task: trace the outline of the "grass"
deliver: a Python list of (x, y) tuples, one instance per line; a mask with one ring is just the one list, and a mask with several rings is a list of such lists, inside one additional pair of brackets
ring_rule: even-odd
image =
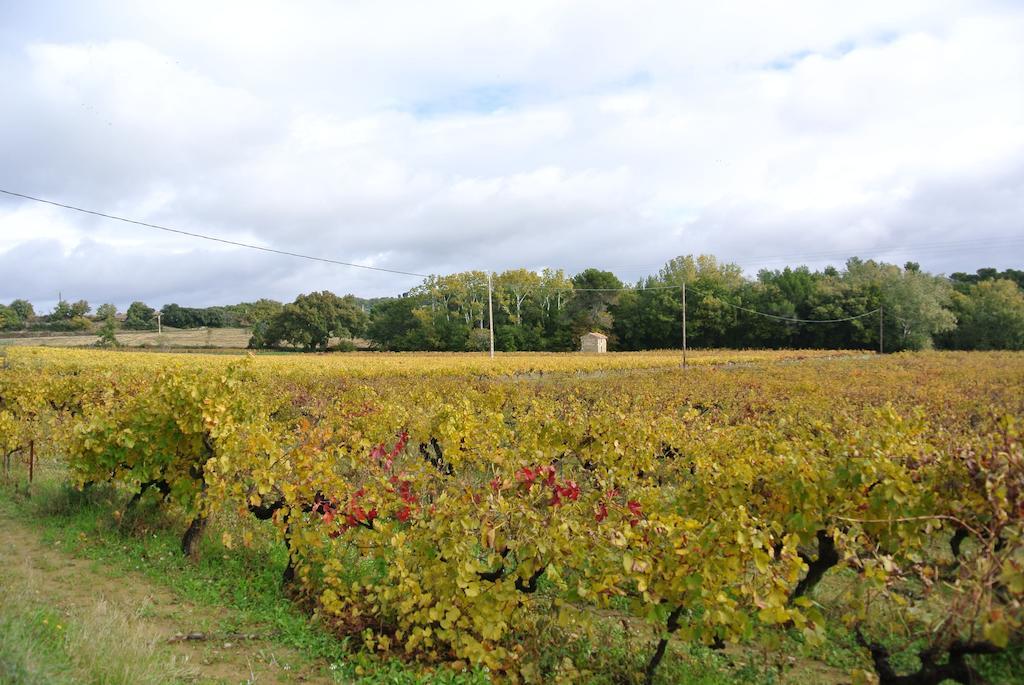
[(140, 685), (187, 682), (194, 679), (194, 670), (159, 646), (139, 625), (138, 616), (127, 613), (100, 599), (88, 608), (63, 613), (39, 597), (30, 580), (16, 579), (8, 573), (0, 601), (0, 682), (57, 685), (67, 684)]

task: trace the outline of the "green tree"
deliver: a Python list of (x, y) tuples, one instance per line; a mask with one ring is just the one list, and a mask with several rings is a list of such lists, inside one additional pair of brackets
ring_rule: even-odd
[(1004, 279), (1013, 281), (1019, 288), (1024, 288), (1024, 270), (1010, 269), (1006, 269), (1001, 272), (994, 268), (989, 267), (979, 269), (973, 274), (969, 274), (962, 272), (956, 272), (950, 275), (950, 279), (956, 289), (960, 292), (965, 292), (969, 286), (987, 280), (995, 280)]
[(310, 351), (317, 349), (327, 349), (331, 337), (350, 338), (364, 333), (367, 325), (367, 316), (352, 294), (340, 297), (328, 291), (299, 295), (293, 303), (285, 305), (281, 311), (269, 320), (265, 331), (255, 331), (250, 345), (254, 347), (275, 347), (284, 343)]
[(66, 331), (87, 330), (93, 325), (86, 316), (91, 309), (85, 300), (79, 300), (73, 304), (61, 299), (48, 317), (50, 327), (55, 330)]
[(513, 324), (519, 326), (523, 325), (523, 313), (524, 305), (540, 288), (542, 283), (541, 276), (535, 272), (524, 269), (517, 269), (503, 272), (494, 279), (495, 292), (499, 294), (499, 303)]
[(73, 319), (74, 314), (70, 303), (62, 299), (61, 298), (56, 305), (53, 311), (48, 315), (51, 322)]
[(91, 310), (89, 303), (85, 299), (74, 302), (70, 306), (72, 317), (84, 317), (88, 315)]
[(8, 306), (0, 304), (0, 330), (14, 330), (20, 328), (22, 324), (22, 322), (16, 311)]
[[(735, 264), (719, 262), (713, 255), (688, 256), (671, 259), (659, 273), (659, 280), (666, 285), (679, 285), (685, 281), (687, 288), (687, 322), (689, 343), (695, 346), (711, 347), (726, 346), (731, 343), (729, 336), (737, 321), (740, 312), (736, 308), (744, 281), (741, 267)], [(679, 302), (681, 298), (679, 292), (673, 292), (673, 301)], [(681, 320), (681, 311), (676, 320)]]
[(115, 304), (105, 303), (98, 307), (94, 317), (96, 321), (105, 321), (108, 319), (114, 319), (117, 312)]
[(244, 326), (254, 326), (261, 322), (268, 321), (282, 311), (284, 305), (277, 301), (263, 298), (251, 303), (244, 303), (235, 306), (239, 311), (239, 323)]
[(894, 276), (886, 289), (884, 298), (887, 305), (883, 314), (895, 318), (897, 331), (896, 340), (900, 348), (916, 350), (933, 348), (935, 336), (953, 329), (956, 325), (956, 318), (949, 308), (952, 290), (947, 281), (915, 269), (905, 269), (900, 275)]
[(125, 329), (138, 330), (149, 330), (156, 329), (157, 325), (155, 320), (156, 310), (139, 301), (135, 301), (129, 305), (124, 323)]
[(689, 345), (709, 347), (728, 344), (729, 336), (735, 325), (738, 315), (734, 305), (739, 304), (741, 289), (745, 283), (739, 266), (719, 262), (711, 255), (689, 256), (672, 258), (657, 274), (640, 282), (637, 290), (624, 293), (612, 309), (615, 322), (614, 330), (624, 349), (679, 348), (682, 343), (682, 308), (681, 287), (685, 282), (687, 289), (687, 332)]
[(621, 348), (629, 350), (654, 349), (663, 349), (682, 346), (681, 301), (678, 289), (665, 289), (665, 283), (656, 277), (649, 277), (637, 285), (642, 289), (623, 292), (611, 309), (613, 320), (613, 331)]
[(428, 304), (421, 297), (411, 296), (377, 302), (371, 311), (367, 335), (376, 346), (385, 350), (402, 351), (438, 350), (440, 339), (433, 327), (434, 322), (439, 320), (461, 326), (464, 341), (470, 327), (459, 318), (446, 318), (444, 312), (436, 311), (432, 317)]
[(571, 280), (573, 286), (572, 297), (567, 306), (569, 325), (574, 338), (590, 331), (612, 333), (613, 319), (610, 310), (618, 300), (623, 284), (612, 272), (589, 268), (573, 276)]
[(913, 350), (928, 349), (933, 346), (934, 336), (953, 330), (957, 320), (948, 308), (952, 291), (948, 281), (913, 268), (901, 268), (897, 266), (868, 260), (850, 259), (847, 264), (846, 280), (855, 289), (867, 294), (875, 303), (874, 308), (882, 304), (884, 311), (886, 349)]
[(960, 349), (982, 350), (999, 349), (1024, 350), (1024, 294), (1014, 281), (1006, 279), (980, 281), (970, 285), (964, 293), (955, 293), (953, 297), (953, 310), (958, 321), (957, 327), (946, 340), (947, 345)]
[(98, 331), (98, 338), (95, 344), (100, 347), (118, 347), (120, 344), (116, 337), (116, 330), (117, 326), (116, 317), (116, 307), (111, 304), (105, 304), (97, 309), (97, 313), (103, 313), (102, 324)]
[(203, 327), (217, 328), (225, 326), (232, 319), (232, 314), (226, 307), (215, 307), (201, 308), (183, 307), (175, 303), (166, 304), (161, 310), (163, 325), (176, 328), (189, 329)]
[(27, 323), (34, 319), (36, 315), (33, 305), (29, 301), (22, 299), (16, 299), (10, 303), (10, 309), (14, 310), (19, 318), (23, 323)]

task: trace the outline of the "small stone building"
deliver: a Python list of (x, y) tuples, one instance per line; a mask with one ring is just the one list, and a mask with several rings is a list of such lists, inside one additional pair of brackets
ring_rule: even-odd
[(607, 336), (597, 332), (588, 332), (580, 337), (581, 345), (581, 352), (588, 353), (607, 353)]

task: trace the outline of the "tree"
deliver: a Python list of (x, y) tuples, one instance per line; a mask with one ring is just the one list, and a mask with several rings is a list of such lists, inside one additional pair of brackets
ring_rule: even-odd
[(638, 283), (640, 289), (623, 292), (611, 309), (613, 320), (613, 331), (621, 347), (628, 350), (661, 349), (681, 346), (681, 302), (678, 289), (664, 289), (664, 282), (654, 276)]
[(0, 304), (0, 330), (13, 330), (21, 327), (21, 320), (15, 311), (10, 307)]
[(232, 319), (232, 313), (225, 307), (191, 308), (172, 303), (164, 306), (161, 310), (163, 325), (176, 328), (223, 327)]
[(116, 306), (114, 304), (106, 303), (99, 306), (96, 311), (95, 318), (96, 321), (105, 321), (108, 319), (114, 319), (117, 312)]
[(534, 349), (542, 349), (552, 351), (565, 351), (575, 349), (579, 342), (574, 339), (570, 328), (567, 307), (573, 296), (573, 284), (562, 269), (544, 268), (540, 275), (540, 287), (536, 296), (539, 320), (539, 326), (536, 332), (537, 338)]
[(639, 289), (624, 293), (612, 310), (615, 321), (614, 329), (624, 349), (643, 349), (681, 347), (682, 339), (682, 305), (680, 289), (685, 282), (687, 288), (687, 331), (690, 344), (702, 346), (720, 346), (728, 343), (730, 334), (737, 320), (737, 313), (733, 305), (738, 304), (740, 289), (744, 284), (741, 269), (737, 265), (720, 263), (711, 255), (689, 256), (672, 258), (656, 275), (638, 283)]
[(960, 349), (980, 350), (999, 349), (1024, 350), (1024, 293), (1013, 281), (1006, 279), (982, 280), (969, 286), (964, 293), (956, 292), (953, 297), (953, 310), (959, 324), (946, 341), (948, 345)]
[(425, 298), (430, 304), (431, 312), (440, 312), (447, 322), (451, 320), (452, 308), (460, 291), (460, 286), (458, 282), (458, 274), (442, 276), (433, 275), (427, 277), (422, 285), (413, 290), (414, 296)]
[(86, 317), (91, 308), (85, 300), (79, 300), (73, 304), (61, 299), (48, 317), (51, 329), (64, 331), (83, 330), (88, 330), (92, 324)]
[(589, 268), (571, 278), (573, 287), (572, 298), (567, 306), (572, 336), (576, 337), (590, 331), (612, 333), (613, 318), (609, 310), (618, 300), (623, 284), (612, 272)]
[(70, 309), (73, 317), (84, 317), (88, 315), (91, 310), (89, 303), (85, 300), (80, 300), (70, 304)]
[(244, 326), (255, 326), (261, 322), (268, 321), (282, 311), (284, 305), (277, 301), (263, 298), (251, 303), (243, 303), (234, 306), (239, 312), (238, 323)]
[(286, 342), (293, 347), (301, 347), (308, 351), (327, 348), (332, 337), (349, 338), (362, 334), (366, 330), (367, 316), (352, 294), (340, 297), (328, 291), (299, 295), (294, 302), (284, 306), (280, 313), (269, 319), (265, 330), (255, 331), (250, 345), (254, 347), (274, 347)]
[[(841, 272), (833, 267), (828, 267), (816, 275), (815, 286), (810, 293), (799, 318), (818, 321), (827, 320), (840, 320), (832, 323), (784, 324), (799, 329), (798, 346), (812, 348), (878, 348), (878, 319), (869, 313), (878, 307), (881, 300), (881, 287), (879, 283), (865, 279), (858, 281), (850, 280), (848, 271)], [(861, 260), (853, 258), (846, 264), (863, 264)]]
[(514, 324), (518, 326), (523, 324), (523, 305), (526, 300), (539, 290), (541, 283), (541, 277), (536, 273), (523, 268), (504, 272), (498, 275), (494, 280), (495, 290), (502, 295), (498, 300)]
[(12, 309), (23, 323), (27, 323), (36, 316), (33, 305), (29, 301), (22, 299), (16, 299), (10, 303), (10, 309)]
[(189, 315), (188, 309), (181, 306), (175, 303), (170, 303), (164, 305), (161, 309), (162, 325), (177, 328), (189, 328), (193, 327), (193, 323)]
[(846, 280), (856, 289), (866, 293), (875, 304), (872, 308), (884, 307), (885, 337), (891, 344), (891, 348), (916, 350), (932, 348), (935, 335), (951, 330), (956, 324), (955, 318), (948, 308), (952, 291), (949, 282), (913, 268), (903, 268), (889, 264), (852, 259), (847, 262)]
[(124, 325), (125, 329), (140, 330), (148, 330), (155, 329), (157, 326), (155, 319), (156, 311), (141, 301), (136, 301), (131, 303), (127, 310)]
[(59, 300), (54, 309), (48, 316), (51, 322), (57, 321), (70, 320), (74, 315), (70, 303), (62, 299)]
[(884, 314), (895, 318), (897, 326), (897, 343), (903, 349), (919, 350), (932, 348), (935, 335), (947, 332), (956, 326), (956, 318), (948, 308), (952, 291), (947, 281), (915, 269), (906, 269), (900, 274), (894, 274), (884, 293), (885, 307)]
[(111, 304), (105, 304), (97, 309), (97, 313), (103, 313), (102, 324), (98, 332), (98, 338), (95, 344), (100, 347), (119, 347), (119, 342), (116, 337), (116, 307)]
[[(383, 349), (397, 351), (414, 351), (438, 349), (439, 339), (430, 323), (438, 319), (448, 322), (443, 312), (435, 312), (436, 319), (422, 315), (425, 304), (421, 298), (413, 296), (392, 299), (376, 303), (371, 312), (367, 335), (374, 344)], [(454, 323), (461, 325), (463, 331), (468, 334), (469, 326), (455, 318)]]
[[(671, 259), (659, 273), (659, 280), (665, 285), (680, 285), (685, 282), (688, 290), (687, 303), (687, 315), (688, 335), (693, 345), (708, 347), (726, 346), (730, 344), (730, 334), (737, 322), (739, 313), (735, 307), (744, 283), (741, 266), (720, 262), (712, 255), (688, 256)], [(679, 302), (680, 293), (673, 293), (673, 302)], [(681, 311), (676, 320), (681, 320)]]
[(989, 267), (979, 269), (973, 274), (969, 274), (962, 272), (956, 272), (950, 275), (950, 279), (956, 289), (961, 292), (965, 292), (969, 286), (986, 280), (995, 280), (1004, 279), (1013, 281), (1019, 288), (1024, 288), (1024, 270), (1010, 269), (1006, 269), (1001, 272), (994, 268)]
[[(781, 271), (760, 270), (756, 281), (741, 287), (740, 298), (744, 306), (755, 311), (787, 319), (804, 319), (813, 318), (810, 312), (816, 291), (827, 276), (821, 273), (812, 273), (805, 265), (794, 269), (787, 267)], [(814, 336), (813, 325), (796, 323), (754, 314), (742, 310), (737, 312), (737, 322), (730, 340), (731, 345), (749, 347), (810, 347)]]

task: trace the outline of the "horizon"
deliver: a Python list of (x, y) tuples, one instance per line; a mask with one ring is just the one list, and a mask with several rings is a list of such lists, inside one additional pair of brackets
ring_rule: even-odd
[[(133, 301), (101, 301), (62, 292), (58, 294), (63, 299), (43, 300), (36, 301), (26, 297), (16, 297), (1, 301), (0, 304), (9, 304), (13, 300), (20, 299), (29, 301), (36, 309), (36, 315), (42, 315), (53, 310), (60, 301), (71, 303), (81, 300), (88, 302), (92, 313), (102, 304), (114, 304), (119, 314), (123, 314)], [(279, 300), (270, 297), (260, 296), (247, 300), (228, 301), (203, 304), (175, 301), (142, 301), (147, 305), (159, 310), (169, 305), (176, 305), (187, 308), (202, 309), (217, 307), (227, 307), (264, 300), (271, 300), (285, 304), (291, 302), (297, 297), (315, 290), (308, 290), (295, 293), (292, 297)], [(820, 268), (812, 268), (805, 264), (758, 269), (752, 277), (745, 269), (742, 276), (749, 281), (756, 281), (758, 272), (764, 270), (781, 272), (787, 269), (795, 271), (799, 269), (807, 268), (813, 273), (820, 273), (829, 268), (835, 268), (842, 274), (847, 262), (858, 257), (854, 255), (845, 259), (840, 263), (830, 263)], [(384, 299), (392, 299), (404, 297), (414, 288), (423, 283), (422, 281), (403, 292), (392, 294), (368, 296), (353, 292), (334, 292), (341, 296), (353, 295), (356, 299), (366, 301)], [(934, 273), (933, 276), (950, 279), (954, 273), (963, 273), (974, 276), (978, 271), (992, 267), (982, 266), (976, 269), (948, 273)], [(623, 290), (633, 290), (638, 288), (640, 283), (648, 277), (658, 275), (656, 271), (636, 281), (630, 282), (623, 280)], [(892, 262), (882, 262), (878, 260), (864, 259), (864, 261), (873, 261), (890, 264), (904, 268), (907, 263), (918, 263), (910, 258), (903, 264)], [(720, 266), (740, 265), (719, 259), (714, 255), (709, 255), (716, 259)], [(578, 272), (565, 271), (566, 277), (570, 279)], [(431, 274), (430, 276), (442, 276), (451, 274)], [(922, 271), (929, 273), (925, 268), (921, 267)], [(1016, 270), (1012, 266), (1007, 269)], [(596, 267), (587, 267), (580, 272), (587, 269)]]

